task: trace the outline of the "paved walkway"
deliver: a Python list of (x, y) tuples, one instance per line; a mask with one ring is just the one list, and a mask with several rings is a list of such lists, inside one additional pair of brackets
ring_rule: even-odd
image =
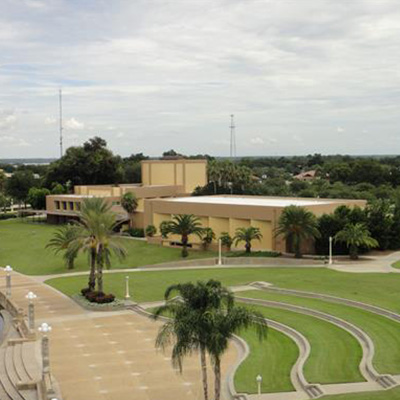
[[(42, 322), (48, 322), (53, 328), (50, 337), (52, 371), (59, 383), (65, 400), (86, 400), (94, 398), (101, 400), (199, 400), (202, 396), (199, 362), (197, 356), (189, 357), (184, 364), (184, 371), (182, 376), (172, 369), (169, 350), (166, 354), (156, 351), (154, 347), (155, 338), (160, 324), (130, 311), (112, 312), (92, 312), (84, 310), (68, 297), (30, 277), (14, 273), (12, 278), (13, 284), (12, 299), (26, 310), (27, 306), (26, 293), (31, 290), (37, 294), (36, 307), (37, 326)], [(225, 375), (227, 367), (236, 361), (236, 351), (233, 345), (224, 358), (223, 369)], [(4, 290), (4, 272), (0, 271), (0, 290)], [(210, 384), (213, 379), (210, 373)]]

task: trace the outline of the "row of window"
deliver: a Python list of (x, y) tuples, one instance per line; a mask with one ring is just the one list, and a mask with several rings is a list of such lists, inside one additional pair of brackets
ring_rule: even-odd
[(70, 201), (57, 201), (56, 199), (55, 203), (55, 207), (57, 210), (70, 211), (80, 211), (81, 207), (81, 203), (80, 202)]

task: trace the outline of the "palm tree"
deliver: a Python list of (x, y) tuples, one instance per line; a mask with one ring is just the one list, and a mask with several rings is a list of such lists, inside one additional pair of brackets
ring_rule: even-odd
[(209, 246), (216, 237), (216, 236), (212, 228), (211, 228), (208, 227), (203, 229), (202, 240), (204, 250), (207, 250)]
[(197, 235), (200, 239), (203, 232), (203, 228), (201, 227), (201, 223), (199, 218), (192, 215), (186, 214), (180, 215), (174, 215), (170, 221), (167, 226), (167, 232), (171, 234), (175, 234), (181, 236), (182, 250), (182, 257), (188, 257), (188, 252), (187, 247), (188, 245), (189, 235)]
[(125, 192), (121, 198), (121, 205), (125, 211), (126, 211), (129, 216), (129, 228), (133, 228), (133, 217), (136, 210), (138, 206), (138, 201), (134, 193), (130, 192)]
[(80, 249), (72, 248), (71, 243), (78, 237), (79, 228), (75, 225), (68, 224), (56, 230), (52, 238), (46, 246), (46, 248), (52, 248), (56, 254), (63, 251), (63, 258), (68, 269), (74, 269), (74, 263)]
[[(158, 308), (154, 314), (154, 318), (158, 319), (160, 315), (167, 313), (172, 318), (161, 327), (156, 340), (156, 346), (165, 349), (165, 346), (174, 343), (172, 354), (172, 362), (174, 367), (178, 367), (182, 372), (182, 362), (184, 357), (196, 351), (200, 351), (200, 358), (202, 375), (204, 399), (208, 400), (207, 364), (206, 360), (207, 340), (209, 328), (209, 324), (208, 315), (211, 310), (222, 308), (230, 308), (233, 302), (233, 296), (231, 292), (222, 286), (219, 281), (211, 280), (207, 282), (187, 283), (171, 285), (167, 289), (164, 296), (166, 304)], [(171, 295), (176, 293), (180, 296), (171, 299)]]
[[(77, 223), (78, 230), (76, 238), (70, 244), (71, 251), (82, 251), (88, 253), (89, 257), (90, 269), (88, 287), (90, 291), (94, 291), (96, 286), (96, 276), (97, 278), (97, 284), (99, 293), (103, 291), (103, 281), (102, 274), (104, 265), (110, 268), (110, 261), (111, 253), (113, 253), (119, 258), (123, 258), (126, 254), (125, 250), (118, 240), (114, 235), (114, 229), (117, 223), (116, 216), (111, 210), (111, 206), (100, 198), (90, 198), (84, 200), (81, 209), (80, 219)], [(97, 268), (97, 276), (96, 273), (96, 266)]]
[(257, 240), (261, 241), (262, 235), (259, 228), (250, 226), (252, 227), (244, 228), (240, 228), (236, 229), (235, 234), (234, 240), (235, 246), (239, 243), (241, 242), (245, 242), (245, 247), (246, 253), (251, 253), (251, 243), (253, 240)]
[(318, 223), (314, 214), (302, 207), (291, 205), (292, 206), (285, 207), (279, 219), (277, 228), (275, 234), (283, 236), (285, 240), (293, 244), (296, 258), (302, 258), (301, 247), (303, 240), (319, 238), (320, 234), (317, 227)]
[(350, 258), (354, 260), (358, 259), (358, 250), (360, 246), (371, 248), (377, 247), (380, 245), (376, 239), (372, 238), (368, 229), (365, 224), (361, 223), (357, 223), (353, 224), (349, 223), (340, 231), (335, 235), (335, 242), (342, 242), (346, 244), (349, 248)]
[(255, 328), (260, 341), (266, 338), (268, 327), (262, 314), (244, 307), (236, 306), (233, 301), (230, 306), (225, 309), (219, 308), (211, 311), (208, 315), (208, 326), (207, 349), (212, 361), (214, 371), (215, 385), (214, 384), (215, 391), (214, 400), (219, 400), (221, 393), (221, 360), (228, 347), (230, 341), (234, 335), (240, 333), (243, 329)]

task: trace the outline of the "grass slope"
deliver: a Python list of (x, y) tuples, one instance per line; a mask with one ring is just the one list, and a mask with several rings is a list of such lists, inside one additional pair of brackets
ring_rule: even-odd
[[(160, 271), (135, 272), (129, 273), (134, 300), (141, 302), (161, 300), (167, 286), (175, 283), (210, 279), (211, 278), (219, 280), (225, 285), (237, 285), (244, 284), (259, 280), (270, 282), (279, 287), (318, 292), (361, 301), (396, 311), (400, 313), (400, 274), (353, 274), (334, 271), (323, 268), (260, 268), (244, 267), (242, 268)], [(48, 283), (65, 293), (69, 295), (77, 293), (79, 289), (85, 285), (86, 277), (68, 277), (48, 281)], [(105, 275), (106, 290), (112, 292), (122, 298), (124, 293), (123, 279), (126, 273)]]
[(251, 291), (238, 294), (241, 296), (270, 300), (274, 300), (297, 305), (303, 306), (321, 311), (338, 317), (356, 325), (369, 335), (373, 341), (375, 346), (375, 354), (373, 362), (377, 371), (383, 374), (400, 374), (400, 324), (387, 318), (356, 308), (314, 299), (299, 298), (294, 296), (258, 291)]
[[(49, 249), (45, 248), (57, 227), (53, 225), (25, 223), (20, 220), (8, 220), (4, 221), (0, 221), (0, 266), (9, 264), (16, 270), (25, 274), (32, 275), (42, 275), (71, 272), (65, 268), (61, 253), (57, 256)], [(145, 265), (181, 260), (179, 249), (162, 247), (155, 245), (150, 245), (143, 241), (121, 238), (123, 244), (127, 251), (127, 258), (120, 263), (115, 257), (113, 260), (113, 268), (132, 268)], [(84, 271), (88, 269), (86, 255), (80, 255), (76, 262), (76, 268), (72, 271)], [(189, 258), (198, 258), (211, 257), (216, 254), (211, 252), (191, 251)]]
[(258, 374), (262, 374), (263, 378), (262, 385), (262, 393), (273, 392), (292, 391), (294, 389), (290, 380), (290, 373), (291, 369), (298, 357), (298, 349), (295, 343), (285, 335), (273, 329), (269, 329), (267, 339), (260, 343), (257, 335), (255, 331), (252, 329), (239, 334), (247, 343), (250, 349), (250, 354), (239, 367), (234, 378), (235, 387), (238, 393), (257, 393), (257, 385), (255, 378)]
[(400, 400), (400, 388), (397, 388), (387, 391), (370, 392), (364, 393), (344, 394), (340, 395), (330, 396), (323, 397), (324, 400)]
[[(359, 370), (359, 366), (362, 356), (362, 351), (361, 347), (355, 338), (346, 331), (339, 328), (332, 324), (313, 317), (299, 314), (289, 311), (260, 306), (250, 307), (260, 312), (266, 317), (277, 321), (287, 325), (297, 330), (307, 338), (311, 346), (311, 353), (305, 365), (304, 372), (306, 378), (309, 382), (325, 384), (336, 383), (359, 382), (364, 380)], [(259, 348), (263, 345), (258, 345)]]

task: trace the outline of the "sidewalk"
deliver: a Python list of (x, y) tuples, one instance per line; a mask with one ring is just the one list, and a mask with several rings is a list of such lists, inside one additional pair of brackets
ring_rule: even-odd
[[(33, 291), (38, 297), (36, 301), (36, 326), (45, 321), (53, 327), (50, 336), (50, 359), (52, 371), (60, 386), (65, 400), (87, 400), (93, 398), (100, 400), (200, 400), (202, 396), (201, 380), (198, 356), (189, 357), (184, 363), (184, 372), (181, 376), (171, 367), (170, 351), (164, 354), (155, 350), (154, 343), (160, 323), (149, 320), (130, 311), (110, 312), (92, 312), (84, 310), (73, 301), (64, 295), (30, 277), (13, 273), (12, 278), (12, 299), (26, 311), (28, 303), (25, 297), (28, 291)], [(236, 351), (233, 345), (224, 358), (223, 371), (236, 360)], [(4, 290), (4, 272), (0, 271), (0, 290)]]

